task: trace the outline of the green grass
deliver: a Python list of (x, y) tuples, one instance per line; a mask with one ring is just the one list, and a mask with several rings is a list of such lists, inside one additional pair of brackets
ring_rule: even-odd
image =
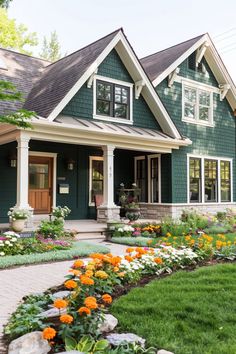
[(76, 241), (78, 242), (74, 242), (72, 248), (65, 250), (52, 251), (44, 253), (34, 253), (26, 255), (22, 255), (6, 256), (0, 258), (0, 269), (7, 268), (14, 266), (33, 264), (37, 263), (52, 262), (75, 259), (73, 257), (82, 257), (90, 255), (92, 253), (108, 253), (109, 249), (106, 247), (98, 245), (93, 245), (93, 244), (80, 241)]
[[(147, 241), (152, 240), (153, 240), (153, 244), (150, 246), (153, 246), (156, 242), (160, 242), (160, 241), (172, 243), (175, 242), (177, 245), (182, 243), (184, 239), (184, 236), (177, 236), (175, 240), (171, 237), (168, 238), (168, 242), (167, 238), (162, 236), (160, 237), (154, 238), (154, 239), (146, 237), (112, 237), (111, 242), (133, 246), (147, 246)], [(225, 234), (226, 239), (224, 240), (233, 242), (236, 241), (236, 233), (227, 233), (229, 234)], [(215, 240), (220, 238), (216, 235), (209, 235), (213, 237), (213, 245), (215, 245)], [(192, 238), (196, 240), (199, 236), (192, 236)]]
[(235, 354), (236, 352), (236, 271), (236, 264), (222, 264), (209, 267), (204, 267), (192, 272), (180, 271), (168, 277), (151, 282), (143, 288), (136, 288), (131, 290), (129, 294), (121, 297), (112, 304), (111, 313), (119, 319), (119, 331), (127, 331), (135, 333), (146, 339), (148, 345), (152, 345), (158, 348), (163, 348), (177, 354)]

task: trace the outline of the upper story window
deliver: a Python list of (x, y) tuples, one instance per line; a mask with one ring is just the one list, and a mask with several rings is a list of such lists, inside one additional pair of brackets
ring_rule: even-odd
[(191, 85), (187, 85), (183, 84), (183, 120), (189, 122), (197, 124), (208, 125), (213, 125), (213, 93), (209, 90), (199, 87), (199, 88)]
[(93, 117), (104, 120), (117, 122), (132, 123), (132, 84), (126, 83), (118, 80), (110, 79), (106, 82), (105, 78), (96, 77), (95, 83), (96, 81), (94, 96), (94, 113)]

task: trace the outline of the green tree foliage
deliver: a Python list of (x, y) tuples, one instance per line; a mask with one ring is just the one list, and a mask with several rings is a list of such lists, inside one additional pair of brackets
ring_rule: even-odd
[[(35, 115), (35, 113), (33, 112), (22, 109), (21, 109), (17, 111), (6, 115), (0, 115), (0, 123), (6, 123), (14, 125), (18, 127), (24, 128), (32, 128), (30, 121)], [(0, 102), (3, 101), (22, 101), (23, 99), (21, 93), (17, 91), (15, 87), (12, 83), (5, 81), (0, 81)]]
[(31, 55), (33, 53), (28, 50), (24, 47), (32, 47), (38, 45), (37, 34), (34, 32), (30, 33), (25, 25), (16, 23), (15, 19), (11, 19), (8, 17), (7, 10), (3, 8), (0, 8), (0, 47), (8, 49), (13, 49), (22, 53)]
[(61, 54), (60, 50), (61, 48), (59, 43), (58, 38), (56, 31), (53, 31), (51, 34), (50, 39), (47, 39), (45, 36), (43, 40), (43, 45), (41, 53), (39, 54), (41, 58), (54, 62), (60, 59), (61, 58)]
[(9, 6), (10, 1), (13, 1), (11, 0), (0, 0), (0, 7), (6, 8), (10, 7)]

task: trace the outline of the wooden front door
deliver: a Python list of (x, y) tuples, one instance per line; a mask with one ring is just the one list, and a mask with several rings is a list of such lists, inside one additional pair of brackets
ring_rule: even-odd
[(34, 209), (34, 213), (39, 214), (50, 213), (52, 205), (52, 180), (53, 162), (53, 158), (49, 157), (30, 156), (29, 159), (29, 205)]

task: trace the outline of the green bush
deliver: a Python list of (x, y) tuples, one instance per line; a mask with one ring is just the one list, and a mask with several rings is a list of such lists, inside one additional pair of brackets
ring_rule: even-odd
[(229, 225), (214, 225), (209, 227), (204, 230), (206, 232), (204, 233), (211, 234), (224, 234), (230, 232), (232, 232), (232, 227)]
[(53, 238), (53, 239), (61, 237), (64, 235), (64, 225), (63, 220), (57, 219), (55, 219), (51, 221), (45, 220), (41, 221), (41, 222), (37, 231), (37, 233), (41, 235), (45, 238)]
[(177, 236), (187, 235), (188, 234), (192, 232), (192, 226), (191, 226), (187, 223), (167, 218), (168, 219), (165, 219), (161, 225), (162, 233), (164, 236), (169, 233), (172, 235)]

